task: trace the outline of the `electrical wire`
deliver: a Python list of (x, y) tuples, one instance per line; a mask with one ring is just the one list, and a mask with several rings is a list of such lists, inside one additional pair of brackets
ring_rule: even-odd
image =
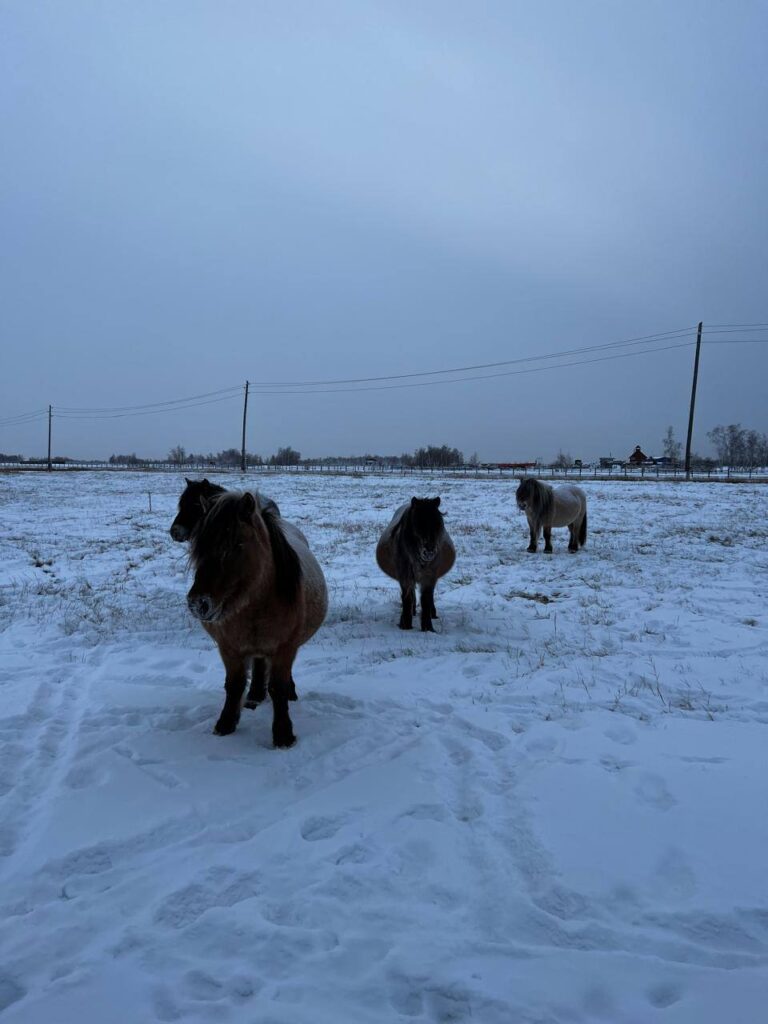
[(242, 385), (226, 388), (185, 398), (169, 400), (159, 402), (140, 405), (113, 407), (57, 407), (60, 413), (76, 413), (80, 414), (91, 413), (130, 412), (136, 410), (149, 410), (163, 407), (163, 408), (208, 398), (219, 395), (231, 395), (242, 391)]
[(169, 408), (156, 408), (130, 412), (93, 412), (83, 413), (61, 412), (54, 410), (54, 417), (60, 419), (83, 420), (98, 420), (128, 418), (172, 412), (178, 412), (232, 400), (239, 397), (238, 392), (225, 396), (183, 405), (178, 404)]
[[(691, 347), (696, 326), (611, 342), (487, 363), (440, 369), (369, 377), (304, 381), (255, 381), (250, 384), (250, 394), (262, 396), (332, 394), (428, 387), (441, 384), (454, 384), (499, 378), (591, 364)], [(187, 397), (142, 404), (111, 407), (56, 407), (52, 415), (58, 419), (116, 419), (188, 410), (233, 400), (241, 395), (244, 386), (238, 385)], [(768, 338), (742, 337), (713, 337), (713, 335), (740, 335), (766, 330), (768, 323), (708, 325), (703, 329), (703, 342), (708, 345), (721, 344), (768, 343)], [(49, 410), (42, 409), (0, 419), (0, 428), (24, 425), (46, 417)], [(556, 361), (545, 365), (488, 373), (474, 373), (479, 370), (492, 370), (529, 363)], [(613, 353), (616, 349), (641, 346), (633, 351), (619, 352), (583, 359), (561, 360), (593, 353)], [(670, 341), (671, 345), (647, 347), (661, 341)]]
[(587, 346), (562, 351), (493, 362), (453, 368), (360, 378), (312, 381), (251, 381), (255, 387), (319, 387), (342, 384), (370, 383), (466, 372), (483, 369), (488, 369), (529, 362), (563, 358), (569, 356), (647, 343), (684, 336), (696, 330), (694, 326), (667, 332), (603, 344)]
[(23, 413), (0, 420), (0, 427), (10, 426), (33, 421), (40, 418), (47, 416), (49, 410), (45, 409), (34, 412)]
[(610, 355), (540, 367), (533, 367), (496, 373), (429, 381), (423, 381), (400, 384), (374, 385), (370, 387), (317, 389), (310, 391), (303, 390), (263, 391), (251, 389), (249, 395), (271, 396), (298, 395), (310, 396), (319, 394), (342, 393), (342, 394), (375, 391), (417, 388), (448, 384), (463, 383), (472, 381), (493, 379), (584, 365), (644, 355), (656, 352), (663, 352), (681, 348), (694, 347), (695, 341), (687, 341), (654, 349)]
[(756, 328), (763, 328), (768, 327), (768, 322), (764, 323), (738, 324), (708, 324), (703, 327), (704, 331), (723, 328), (737, 328), (741, 329)]

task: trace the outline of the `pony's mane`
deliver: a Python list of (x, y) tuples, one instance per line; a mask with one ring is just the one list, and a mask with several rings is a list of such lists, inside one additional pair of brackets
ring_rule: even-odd
[[(243, 493), (226, 491), (212, 498), (204, 516), (194, 529), (190, 539), (190, 562), (197, 567), (203, 558), (213, 558), (222, 562), (239, 543), (241, 518), (240, 505)], [(256, 514), (260, 515), (268, 534), (275, 572), (275, 586), (279, 597), (287, 603), (294, 603), (302, 577), (301, 565), (297, 554), (286, 538), (280, 526), (280, 518), (275, 506), (261, 509), (258, 498), (254, 498)]]
[(275, 569), (275, 583), (278, 596), (287, 603), (291, 604), (295, 602), (302, 577), (302, 568), (298, 555), (285, 536), (280, 525), (280, 517), (275, 506), (266, 508), (261, 511), (261, 516), (268, 532)]

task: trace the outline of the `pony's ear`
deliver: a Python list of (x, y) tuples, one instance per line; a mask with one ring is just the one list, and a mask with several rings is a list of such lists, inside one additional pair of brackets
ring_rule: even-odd
[(185, 481), (188, 486), (192, 484), (194, 482), (190, 480), (191, 479), (185, 477)]
[(431, 500), (431, 502), (435, 508), (439, 508), (441, 502), (441, 498), (439, 496)]
[(411, 500), (411, 505), (412, 509), (416, 505), (418, 500), (417, 497), (413, 496)]
[(238, 504), (238, 514), (241, 519), (246, 522), (250, 522), (256, 509), (256, 503), (253, 494), (249, 492), (245, 492), (241, 497)]

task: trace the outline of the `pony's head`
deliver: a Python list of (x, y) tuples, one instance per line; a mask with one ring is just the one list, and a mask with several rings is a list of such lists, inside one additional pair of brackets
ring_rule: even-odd
[(516, 493), (516, 501), (518, 508), (522, 511), (534, 510), (538, 503), (538, 481), (531, 477), (524, 477), (518, 487)]
[(288, 543), (279, 526), (279, 518), (272, 510), (260, 509), (252, 493), (224, 492), (203, 500), (204, 517), (191, 535), (190, 560), (195, 570), (194, 582), (187, 595), (187, 603), (192, 614), (202, 622), (223, 622), (245, 607), (256, 594), (273, 586), (270, 592), (286, 603), (294, 603), (301, 576), (301, 567), (295, 551)]
[(192, 614), (202, 622), (220, 622), (238, 611), (246, 601), (250, 584), (264, 575), (269, 549), (269, 541), (267, 531), (259, 515), (253, 494), (247, 493), (226, 493), (202, 499), (203, 518), (191, 535), (190, 560), (195, 570), (194, 582), (187, 595), (187, 603)]
[(177, 515), (170, 528), (170, 534), (173, 540), (179, 542), (186, 542), (190, 537), (193, 530), (203, 517), (204, 513), (204, 502), (216, 495), (222, 493), (224, 489), (216, 485), (212, 484), (206, 479), (198, 481), (186, 479), (186, 487), (179, 500)]
[(441, 497), (420, 499), (413, 496), (411, 502), (408, 519), (409, 530), (412, 540), (415, 541), (416, 552), (421, 562), (426, 563), (430, 562), (436, 555), (444, 529), (443, 516), (439, 509)]

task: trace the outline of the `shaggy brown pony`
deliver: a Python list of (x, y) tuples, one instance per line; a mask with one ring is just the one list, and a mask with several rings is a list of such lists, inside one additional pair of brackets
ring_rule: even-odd
[[(187, 486), (179, 498), (177, 515), (170, 528), (171, 537), (178, 542), (185, 542), (189, 540), (194, 529), (202, 520), (205, 514), (204, 509), (211, 499), (226, 491), (223, 487), (210, 483), (207, 479), (199, 480), (191, 480), (185, 477)], [(254, 658), (251, 662), (250, 673), (251, 680), (250, 687), (245, 703), (246, 708), (254, 708), (265, 699), (268, 671), (268, 663), (263, 659)], [(254, 494), (261, 509), (270, 510), (279, 516), (281, 511), (273, 500), (255, 492)], [(289, 699), (294, 701), (299, 698), (292, 682)]]
[(296, 741), (288, 709), (292, 680), (292, 667), (298, 649), (318, 630), (327, 613), (327, 592), (323, 572), (311, 552), (302, 532), (269, 509), (261, 509), (251, 493), (226, 492), (204, 502), (205, 516), (192, 533), (190, 559), (196, 576), (186, 599), (190, 610), (217, 644), (225, 669), (225, 703), (214, 730), (219, 736), (234, 732), (239, 721), (249, 661), (254, 658), (269, 662), (268, 692), (273, 704), (272, 736), (275, 747), (289, 747)]
[(443, 515), (439, 509), (441, 498), (425, 499), (414, 498), (399, 508), (382, 534), (376, 549), (377, 563), (384, 573), (399, 582), (401, 590), (402, 608), (399, 627), (406, 630), (411, 629), (416, 607), (416, 585), (420, 587), (421, 613), (421, 631), (434, 631), (431, 620), (438, 617), (433, 598), (437, 580), (451, 570), (455, 560), (455, 547), (444, 526)]
[(568, 526), (570, 535), (568, 551), (575, 554), (585, 543), (587, 536), (587, 504), (585, 492), (575, 485), (565, 485), (555, 488), (532, 477), (522, 479), (516, 493), (517, 506), (526, 514), (530, 532), (530, 541), (527, 552), (536, 553), (539, 534), (543, 531), (546, 553), (552, 553), (551, 528)]

